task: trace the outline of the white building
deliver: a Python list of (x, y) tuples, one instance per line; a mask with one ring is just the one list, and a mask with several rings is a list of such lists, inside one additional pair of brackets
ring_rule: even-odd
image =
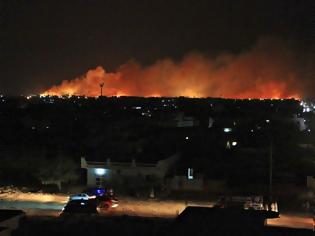
[(175, 117), (176, 127), (194, 127), (199, 125), (199, 121), (194, 118), (195, 117), (185, 116), (184, 113), (180, 113)]
[(296, 115), (294, 115), (292, 121), (293, 119), (293, 121), (298, 127), (299, 131), (303, 131), (307, 129), (308, 128), (306, 122), (305, 124), (305, 119), (303, 117), (299, 117)]
[(87, 161), (83, 156), (81, 159), (81, 168), (87, 169), (87, 186), (101, 186), (107, 183), (115, 182), (118, 183), (126, 179), (139, 178), (145, 180), (149, 180), (153, 179), (158, 180), (163, 180), (168, 171), (173, 164), (178, 160), (179, 156), (180, 155), (176, 154), (166, 159), (161, 160), (156, 163), (139, 163), (134, 160), (130, 162), (113, 162), (108, 159), (104, 162)]

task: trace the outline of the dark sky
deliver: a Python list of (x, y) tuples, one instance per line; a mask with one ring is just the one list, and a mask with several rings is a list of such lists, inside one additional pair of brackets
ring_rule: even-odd
[(0, 92), (13, 95), (24, 93), (37, 93), (65, 79), (72, 79), (99, 65), (111, 71), (132, 58), (145, 65), (165, 57), (170, 57), (175, 60), (192, 51), (197, 51), (207, 54), (214, 55), (223, 51), (238, 53), (253, 45), (261, 36), (273, 36), (293, 41), (306, 49), (313, 42), (314, 14), (314, 0), (246, 0), (242, 1), (226, 0), (189, 1), (153, 0), (127, 0), (97, 1), (91, 0), (59, 1), (42, 0), (38, 1), (24, 0), (0, 0)]

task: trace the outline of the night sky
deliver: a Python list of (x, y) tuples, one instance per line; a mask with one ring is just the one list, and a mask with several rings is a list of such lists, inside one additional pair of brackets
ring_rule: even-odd
[(156, 60), (169, 57), (176, 61), (188, 53), (197, 51), (207, 55), (215, 55), (226, 51), (232, 53), (240, 53), (250, 47), (260, 38), (266, 36), (277, 37), (298, 47), (302, 50), (308, 50), (314, 42), (314, 0), (262, 0), (258, 1), (252, 0), (238, 1), (218, 0), (198, 1), (142, 0), (126, 1), (128, 0), (96, 1), (91, 0), (61, 1), (41, 0), (37, 1), (25, 0), (0, 0), (0, 92), (11, 95), (38, 93), (66, 79), (72, 79), (99, 65), (104, 67), (108, 71), (114, 71), (120, 65), (133, 58), (143, 65), (153, 64)]

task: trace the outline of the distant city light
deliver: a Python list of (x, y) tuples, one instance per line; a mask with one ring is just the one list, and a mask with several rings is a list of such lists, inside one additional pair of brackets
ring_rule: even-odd
[(226, 132), (227, 133), (232, 131), (232, 128), (224, 128), (224, 132)]
[(268, 119), (266, 119), (266, 123), (269, 123), (271, 121)]
[(235, 142), (234, 140), (232, 143), (232, 146), (236, 146), (237, 144), (236, 140)]
[(189, 137), (187, 136), (184, 138), (187, 140), (189, 140)]
[(314, 104), (311, 102), (309, 102), (301, 101), (300, 105), (303, 107), (303, 112), (311, 112), (314, 108)]

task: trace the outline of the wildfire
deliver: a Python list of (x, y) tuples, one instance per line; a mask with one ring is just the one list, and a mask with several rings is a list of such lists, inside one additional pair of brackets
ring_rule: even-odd
[(96, 97), (100, 95), (100, 84), (104, 83), (102, 90), (103, 94), (107, 96), (132, 96), (157, 97), (161, 96), (172, 97), (182, 96), (191, 97), (213, 97), (236, 98), (293, 98), (300, 99), (302, 92), (302, 86), (299, 82), (300, 70), (296, 57), (280, 41), (268, 40), (261, 40), (250, 50), (237, 55), (231, 54), (222, 54), (214, 58), (208, 57), (199, 53), (190, 54), (186, 56), (179, 62), (175, 62), (168, 58), (158, 61), (154, 64), (143, 68), (139, 63), (132, 60), (119, 67), (115, 73), (106, 72), (104, 68), (100, 66), (88, 71), (84, 76), (71, 80), (65, 80), (59, 85), (53, 86), (42, 94), (49, 95), (70, 95), (89, 96)]

